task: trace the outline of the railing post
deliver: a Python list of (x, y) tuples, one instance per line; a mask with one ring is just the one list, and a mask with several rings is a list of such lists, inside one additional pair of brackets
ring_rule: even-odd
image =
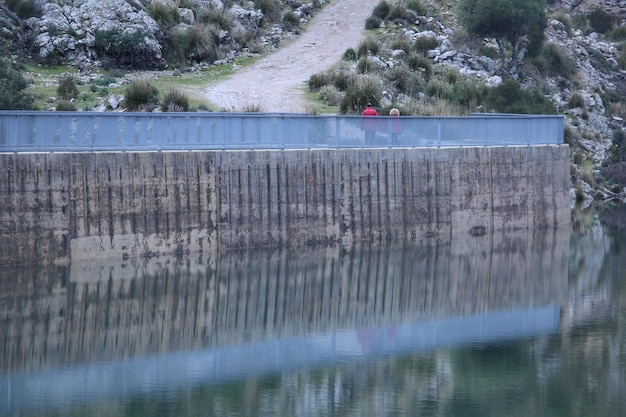
[(336, 141), (336, 148), (339, 148), (340, 146), (340, 118), (337, 116), (335, 116)]
[(439, 118), (437, 124), (437, 141), (436, 141), (438, 149), (440, 146), (441, 148), (441, 124), (442, 122), (441, 118)]

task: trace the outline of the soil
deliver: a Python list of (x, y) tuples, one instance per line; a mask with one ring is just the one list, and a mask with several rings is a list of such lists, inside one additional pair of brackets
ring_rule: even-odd
[(343, 53), (349, 48), (357, 49), (359, 44), (365, 37), (364, 23), (380, 0), (333, 0), (310, 20), (302, 34), (275, 51), (251, 65), (239, 69), (229, 78), (209, 86), (204, 92), (205, 98), (220, 110), (242, 111), (246, 108), (255, 107), (264, 112), (307, 112), (307, 101), (305, 97), (306, 84), (311, 75), (325, 71), (341, 60)]

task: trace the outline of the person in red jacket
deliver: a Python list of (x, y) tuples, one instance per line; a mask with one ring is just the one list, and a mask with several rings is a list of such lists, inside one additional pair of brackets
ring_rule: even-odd
[(367, 103), (367, 107), (362, 113), (363, 118), (361, 122), (361, 129), (365, 131), (365, 144), (372, 144), (375, 142), (375, 138), (377, 126), (377, 120), (372, 119), (373, 116), (378, 116), (378, 112), (373, 108), (371, 103)]

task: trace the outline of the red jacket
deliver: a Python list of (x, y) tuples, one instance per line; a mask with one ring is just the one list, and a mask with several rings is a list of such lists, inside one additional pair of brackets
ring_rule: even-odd
[[(378, 114), (376, 110), (372, 107), (368, 107), (362, 112), (362, 116), (366, 116), (361, 122), (361, 128), (364, 130), (376, 130), (377, 126), (377, 121), (369, 118), (373, 116), (378, 116)], [(370, 120), (365, 120), (368, 119)]]

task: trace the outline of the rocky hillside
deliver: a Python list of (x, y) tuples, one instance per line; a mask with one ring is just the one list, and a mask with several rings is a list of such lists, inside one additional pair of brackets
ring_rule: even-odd
[[(544, 54), (532, 59), (520, 55), (518, 64), (503, 69), (499, 62), (499, 45), (492, 39), (481, 39), (465, 32), (457, 21), (455, 0), (384, 0), (389, 4), (402, 6), (403, 13), (390, 13), (377, 21), (369, 45), (355, 45), (355, 49), (365, 47), (366, 57), (343, 60), (342, 71), (350, 71), (361, 79), (370, 77), (381, 87), (379, 107), (399, 106), (404, 114), (466, 113), (470, 111), (498, 111), (497, 106), (488, 104), (489, 91), (513, 79), (521, 86), (520, 94), (530, 90), (540, 93), (529, 99), (548, 100), (556, 112), (566, 116), (566, 141), (572, 146), (572, 198), (580, 200), (623, 198), (626, 179), (626, 143), (623, 139), (626, 114), (626, 33), (624, 26), (626, 2), (617, 0), (548, 0)], [(210, 67), (233, 61), (238, 55), (263, 53), (279, 46), (281, 42), (295, 36), (326, 0), (303, 2), (292, 0), (6, 0), (0, 3), (0, 46), (15, 64), (31, 61), (50, 66), (68, 64), (86, 73), (95, 68), (123, 68), (127, 70)], [(458, 94), (459, 88), (475, 89), (478, 82), (482, 92), (471, 95), (461, 106), (441, 106), (439, 97)], [(321, 90), (327, 95), (320, 100), (346, 101), (347, 92), (331, 87)], [(423, 56), (414, 55), (417, 48)]]

